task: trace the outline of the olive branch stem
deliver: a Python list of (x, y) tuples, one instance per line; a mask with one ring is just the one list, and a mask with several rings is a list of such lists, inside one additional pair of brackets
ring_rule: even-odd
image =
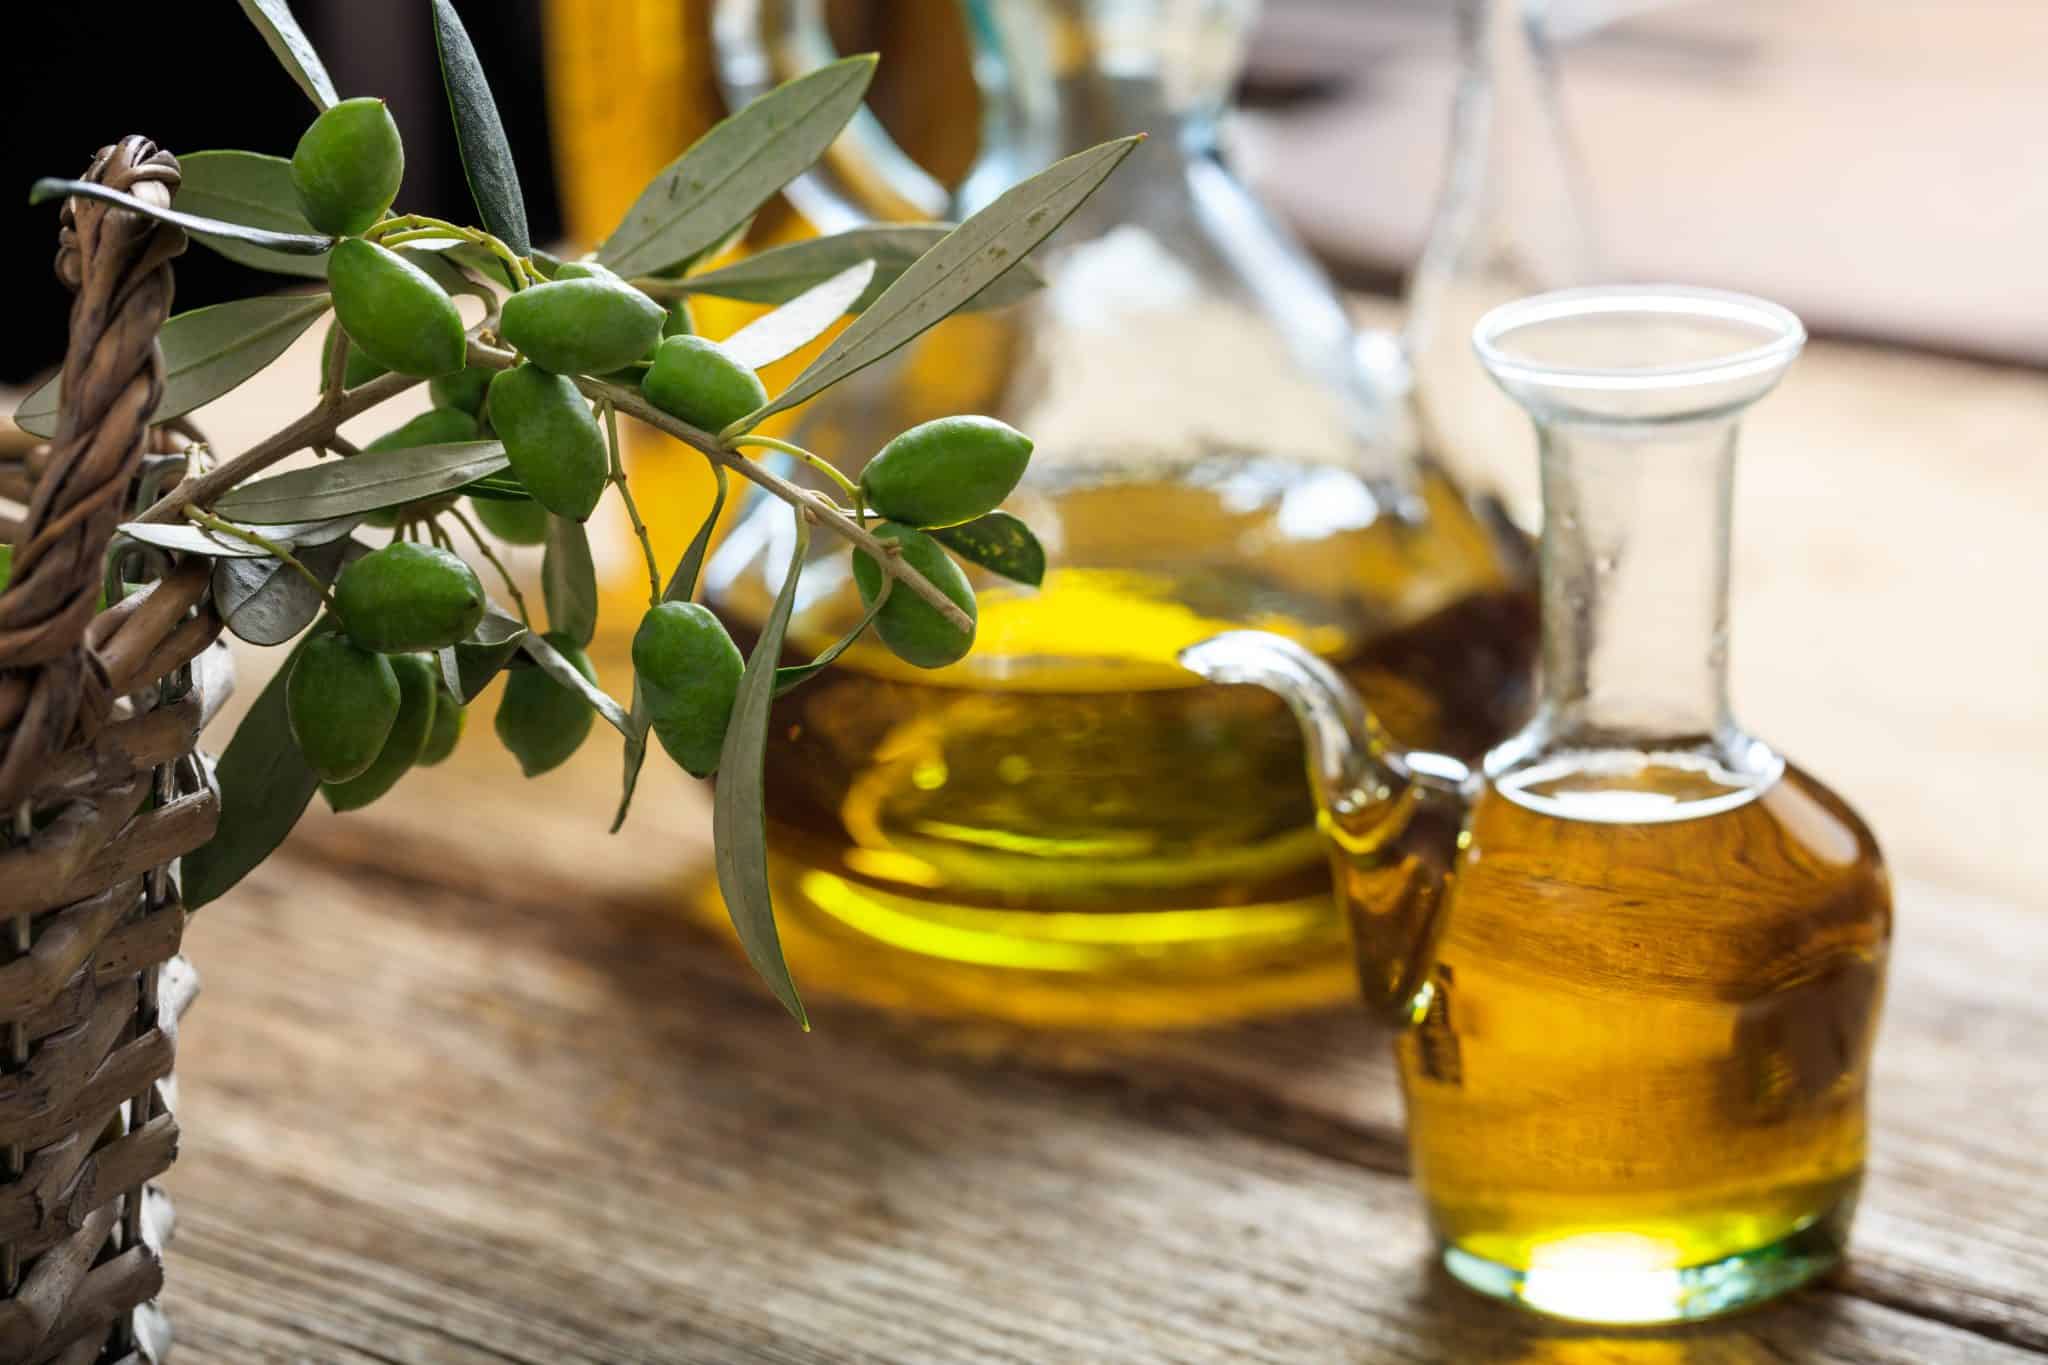
[(602, 400), (600, 404), (604, 415), (608, 445), (609, 465), (609, 481), (616, 486), (642, 551), (650, 585), (650, 606), (658, 606), (663, 598), (660, 572), (648, 531), (641, 517), (623, 469), (615, 406), (608, 400)]
[(522, 624), (531, 627), (527, 604), (512, 574), (473, 522), (458, 508), (451, 505), (446, 511), (465, 531), (483, 556), (496, 572), (511, 596)]
[(418, 240), (451, 239), (466, 241), (484, 247), (505, 264), (514, 289), (541, 282), (541, 278), (526, 258), (520, 256), (498, 237), (482, 229), (463, 226), (450, 221), (419, 214), (401, 214), (387, 218), (371, 226), (365, 233), (365, 237), (386, 246)]
[(339, 424), (425, 381), (417, 378), (389, 372), (348, 391), (324, 396), (313, 409), (239, 455), (216, 466), (198, 478), (181, 481), (136, 518), (139, 522), (162, 524), (177, 520), (192, 505), (205, 505), (253, 475), (306, 447), (332, 440)]
[(251, 530), (234, 524), (199, 508), (186, 508), (184, 514), (187, 519), (215, 533), (253, 546), (292, 568), (314, 587), (324, 604), (331, 610), (336, 606), (328, 585), (288, 549)]
[[(634, 389), (586, 377), (575, 377), (574, 382), (588, 398), (610, 402), (616, 409), (684, 442), (712, 461), (760, 487), (871, 556), (887, 576), (900, 581), (961, 632), (972, 632), (975, 623), (961, 608), (901, 557), (900, 550), (870, 534), (833, 500), (792, 483), (718, 441), (716, 436), (690, 425), (657, 408)], [(517, 358), (512, 354), (472, 339), (469, 350), (470, 363), (497, 369), (511, 368)]]
[(728, 444), (737, 449), (749, 446), (756, 446), (781, 452), (798, 459), (833, 482), (858, 505), (862, 497), (859, 487), (831, 464), (815, 454), (795, 444), (772, 437), (748, 434), (733, 438)]

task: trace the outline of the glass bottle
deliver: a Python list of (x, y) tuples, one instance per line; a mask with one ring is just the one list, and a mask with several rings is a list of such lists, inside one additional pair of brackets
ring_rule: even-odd
[[(1010, 0), (967, 5), (982, 63), (1000, 72), (979, 162), (948, 210), (961, 214), (1050, 157), (1138, 129), (1153, 135), (1038, 255), (1048, 286), (1018, 309), (958, 318), (816, 403), (796, 439), (856, 466), (898, 430), (950, 411), (987, 411), (1035, 437), (1031, 476), (1008, 504), (1041, 534), (1053, 566), (1039, 592), (983, 578), (976, 650), (952, 668), (921, 673), (866, 645), (783, 702), (771, 730), (768, 784), (772, 879), (785, 946), (805, 983), (907, 1008), (1091, 1025), (1187, 1025), (1341, 999), (1350, 989), (1346, 947), (1299, 773), (1299, 738), (1273, 699), (1196, 684), (1174, 665), (1174, 651), (1222, 627), (1255, 625), (1284, 632), (1358, 679), (1404, 737), (1473, 754), (1504, 732), (1525, 702), (1534, 608), (1456, 487), (1410, 458), (1401, 412), (1356, 362), (1356, 336), (1324, 275), (1243, 190), (1217, 157), (1216, 136), (1253, 7), (1242, 0)], [(771, 510), (743, 521), (706, 570), (709, 597), (743, 636), (771, 600), (788, 553), (788, 517)], [(841, 555), (806, 570), (790, 637), (798, 653), (824, 646), (859, 614)], [(853, 203), (886, 166), (851, 175), (841, 159), (819, 188)], [(773, 55), (804, 48), (802, 37), (772, 32), (750, 70), (786, 74)]]
[(1598, 275), (1586, 180), (1559, 98), (1556, 55), (1549, 31), (1551, 0), (1459, 0), (1457, 18), (1461, 62), (1452, 111), (1449, 157), (1424, 249), (1410, 277), (1400, 346), (1412, 374), (1414, 402), (1422, 444), (1460, 479), (1501, 496), (1519, 523), (1534, 528), (1539, 499), (1525, 418), (1488, 380), (1468, 345), (1473, 325), (1490, 308), (1534, 293), (1591, 283)]
[(1840, 1256), (1864, 1166), (1867, 1075), (1891, 932), (1888, 881), (1872, 834), (1840, 798), (1735, 721), (1725, 695), (1730, 498), (1738, 420), (1797, 356), (1804, 332), (1786, 310), (1745, 296), (1660, 287), (1574, 290), (1535, 297), (1488, 313), (1475, 334), (1484, 369), (1537, 424), (1544, 503), (1541, 567), (1543, 684), (1535, 715), (1476, 768), (1390, 741), (1345, 682), (1289, 640), (1247, 631), (1188, 650), (1183, 661), (1210, 681), (1258, 683), (1290, 701), (1309, 739), (1311, 775), (1369, 1001), (1394, 1023), (1413, 1164), (1448, 1270), (1473, 1289), (1573, 1319), (1634, 1324), (1708, 1316), (1768, 1298), (1825, 1270)]

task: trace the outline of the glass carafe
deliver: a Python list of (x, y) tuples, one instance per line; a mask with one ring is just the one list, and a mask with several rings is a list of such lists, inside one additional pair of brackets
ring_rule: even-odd
[(1414, 404), (1424, 447), (1456, 476), (1501, 497), (1522, 525), (1536, 527), (1538, 494), (1526, 417), (1493, 386), (1470, 350), (1471, 329), (1486, 311), (1526, 295), (1596, 282), (1598, 255), (1585, 177), (1562, 107), (1550, 25), (1555, 8), (1548, 0), (1458, 0), (1460, 66), (1451, 114), (1450, 152), (1424, 249), (1409, 279), (1400, 345), (1412, 373)]
[(1658, 1322), (1725, 1312), (1776, 1294), (1828, 1268), (1841, 1253), (1864, 1165), (1867, 1077), (1891, 930), (1888, 882), (1872, 835), (1842, 799), (1737, 724), (1724, 693), (1730, 500), (1738, 417), (1783, 375), (1804, 335), (1784, 309), (1739, 295), (1661, 288), (1562, 291), (1491, 312), (1475, 333), (1487, 372), (1537, 423), (1545, 516), (1541, 550), (1543, 688), (1534, 717), (1475, 768), (1392, 741), (1341, 678), (1290, 640), (1248, 631), (1220, 636), (1183, 656), (1206, 679), (1260, 684), (1291, 702), (1309, 739), (1311, 775), (1369, 1001), (1395, 1024), (1413, 1167), (1450, 1272), (1475, 1289), (1562, 1316), (1605, 1322)]
[[(959, 318), (814, 405), (797, 439), (856, 465), (898, 430), (949, 411), (986, 411), (1037, 440), (1030, 478), (1008, 504), (1041, 534), (1053, 566), (1038, 592), (984, 578), (975, 652), (952, 668), (922, 673), (867, 645), (779, 704), (767, 759), (772, 878), (785, 945), (806, 984), (907, 1008), (1091, 1025), (1191, 1024), (1342, 999), (1351, 989), (1342, 920), (1333, 909), (1292, 721), (1271, 697), (1199, 684), (1174, 664), (1175, 651), (1226, 626), (1277, 630), (1346, 671), (1406, 739), (1473, 755), (1502, 734), (1525, 702), (1534, 608), (1457, 487), (1413, 458), (1403, 402), (1374, 388), (1339, 300), (1315, 265), (1261, 211), (1218, 160), (1215, 138), (1253, 7), (1238, 0), (1011, 0), (967, 6), (986, 93), (981, 161), (947, 203), (902, 170), (871, 123), (797, 194), (821, 218), (901, 209), (959, 216), (1056, 155), (1137, 129), (1153, 136), (1039, 255), (1048, 285), (1020, 308)], [(786, 514), (745, 518), (707, 568), (709, 597), (741, 633), (766, 610), (789, 552)], [(822, 57), (810, 6), (738, 2), (720, 22), (735, 81), (786, 76), (797, 52)], [(859, 610), (840, 555), (805, 572), (790, 641), (807, 654), (843, 633)], [(898, 191), (869, 206), (876, 183)]]

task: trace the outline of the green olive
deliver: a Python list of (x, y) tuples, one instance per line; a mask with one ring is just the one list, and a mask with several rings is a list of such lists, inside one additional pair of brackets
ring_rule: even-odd
[[(596, 712), (581, 694), (555, 680), (539, 667), (510, 670), (494, 721), (497, 736), (519, 762), (526, 777), (536, 776), (562, 764), (580, 747), (592, 728)], [(597, 676), (587, 654), (568, 636), (549, 632), (544, 638), (594, 684)]]
[(550, 512), (578, 521), (587, 520), (601, 495), (608, 473), (607, 444), (589, 405), (569, 378), (529, 364), (498, 373), (489, 389), (489, 420), (505, 447), (512, 471), (537, 501)]
[[(344, 364), (343, 389), (353, 389), (388, 372), (386, 368), (373, 359), (358, 346), (351, 344)], [(322, 374), (331, 361), (333, 349), (346, 334), (337, 322), (330, 322), (323, 345)]]
[(359, 234), (380, 220), (394, 201), (404, 172), (404, 155), (399, 130), (382, 100), (364, 97), (343, 101), (323, 111), (303, 134), (292, 156), (289, 174), (308, 223), (321, 232), (336, 235)]
[(400, 685), (390, 662), (383, 656), (358, 647), (337, 634), (315, 634), (300, 649), (287, 679), (287, 715), (290, 729), (306, 762), (324, 781), (343, 781), (367, 770), (382, 749), (402, 705)]
[(428, 655), (406, 654), (389, 658), (400, 690), (400, 705), (386, 741), (372, 763), (364, 771), (347, 781), (323, 783), (322, 792), (330, 807), (340, 813), (364, 807), (388, 792), (418, 761), (432, 733), (437, 702), (438, 671)]
[(1034, 447), (1031, 439), (996, 419), (978, 416), (954, 416), (923, 423), (895, 437), (865, 466), (859, 481), (869, 507), (902, 524), (919, 527), (943, 527), (971, 520), (995, 509), (1020, 481)]
[(471, 497), (471, 508), (482, 525), (501, 541), (514, 545), (538, 545), (545, 541), (548, 523), (548, 510), (532, 499), (508, 499)]
[[(873, 624), (881, 639), (897, 657), (920, 668), (940, 668), (957, 661), (968, 653), (974, 638), (973, 629), (963, 632), (902, 583), (896, 583)], [(971, 622), (977, 618), (976, 600), (964, 574), (937, 542), (921, 531), (882, 521), (870, 529), (878, 539), (900, 545), (902, 558), (965, 612)], [(880, 591), (885, 576), (879, 564), (865, 552), (856, 550), (851, 558), (854, 575), (863, 604), (871, 606)]]
[(478, 580), (465, 562), (447, 550), (400, 540), (361, 557), (344, 570), (334, 585), (336, 610), (351, 641), (384, 655), (437, 650), (466, 639), (484, 616), (485, 598)]
[(453, 752), (465, 728), (466, 708), (442, 685), (437, 682), (432, 722), (427, 738), (415, 762), (415, 766), (424, 767), (434, 766), (446, 760)]
[(582, 279), (598, 279), (623, 282), (616, 272), (596, 260), (576, 260), (565, 262), (557, 269), (553, 278), (557, 280)]
[(659, 339), (666, 315), (660, 304), (615, 278), (590, 277), (553, 280), (512, 294), (502, 304), (499, 329), (503, 338), (534, 364), (553, 373), (565, 375), (606, 373), (643, 357)]
[(656, 407), (708, 433), (714, 434), (767, 403), (767, 392), (759, 377), (714, 341), (695, 335), (678, 335), (662, 341), (641, 384), (643, 393)]
[(436, 377), (429, 382), (430, 399), (436, 407), (458, 409), (474, 416), (480, 413), (483, 408), (489, 384), (495, 372), (489, 368), (466, 366), (455, 373)]
[(656, 735), (669, 755), (692, 776), (707, 777), (715, 770), (744, 667), (744, 658), (721, 623), (707, 608), (693, 603), (665, 602), (648, 610), (632, 641), (632, 660)]
[(453, 301), (429, 275), (391, 250), (358, 238), (345, 238), (329, 253), (328, 278), (337, 318), (356, 346), (384, 368), (414, 377), (433, 377), (461, 370), (467, 350), (464, 325)]

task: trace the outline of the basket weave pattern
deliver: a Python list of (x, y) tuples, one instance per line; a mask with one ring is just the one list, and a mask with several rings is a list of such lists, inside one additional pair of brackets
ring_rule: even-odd
[[(161, 1362), (169, 1348), (168, 1324), (152, 1302), (162, 1283), (161, 1247), (170, 1233), (170, 1204), (150, 1182), (172, 1164), (178, 1141), (172, 1072), (178, 1019), (197, 991), (197, 977), (178, 952), (186, 915), (175, 880), (176, 860), (212, 835), (220, 799), (197, 735), (232, 685), (219, 623), (207, 599), (208, 565), (126, 541), (107, 570), (116, 527), (185, 466), (181, 440), (147, 425), (165, 383), (156, 339), (172, 304), (170, 260), (185, 248), (184, 233), (115, 206), (74, 198), (64, 208), (57, 273), (75, 293), (56, 438), (13, 462), (0, 461), (0, 495), (27, 504), (17, 523), (0, 511), (0, 531), (13, 547), (11, 582), (0, 594), (0, 1365)], [(86, 177), (167, 204), (179, 181), (176, 160), (134, 136), (100, 151)]]

